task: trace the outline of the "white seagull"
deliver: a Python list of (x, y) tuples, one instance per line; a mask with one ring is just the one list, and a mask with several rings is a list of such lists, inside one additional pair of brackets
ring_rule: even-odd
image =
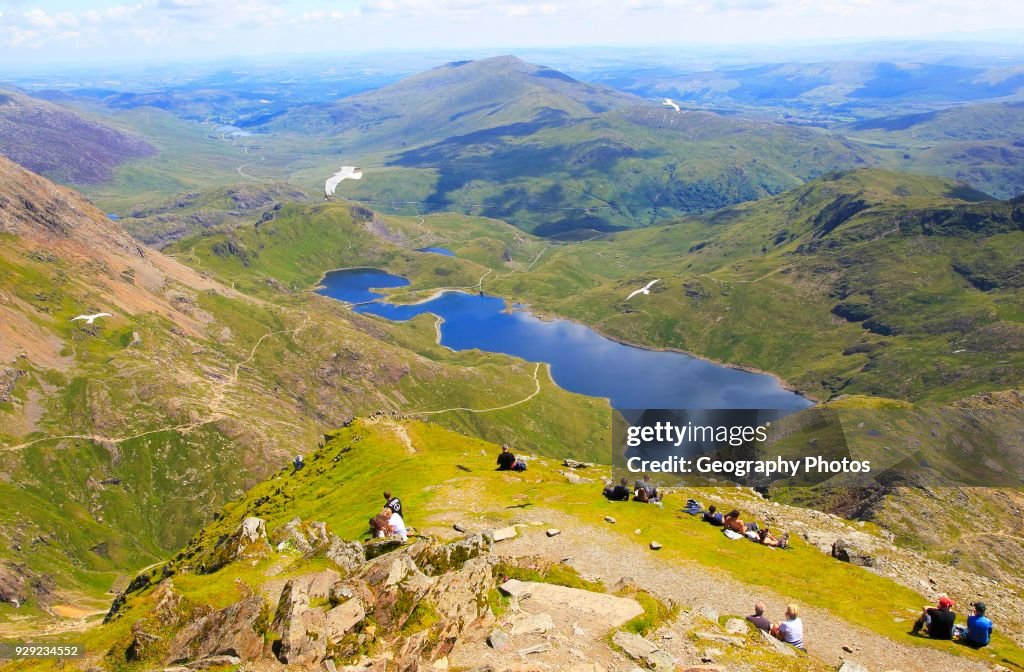
[(633, 297), (638, 294), (642, 294), (649, 295), (651, 287), (655, 284), (661, 280), (655, 279), (650, 282), (644, 287), (640, 289), (634, 291), (627, 296), (627, 301)]
[(352, 166), (342, 166), (340, 170), (327, 179), (325, 183), (325, 199), (335, 194), (335, 189), (340, 182), (346, 179), (351, 179), (358, 180), (362, 178), (362, 172), (360, 168)]
[(668, 107), (673, 109), (677, 112), (680, 112), (680, 108), (679, 105), (669, 98), (664, 98), (664, 102), (662, 104), (663, 107)]
[(96, 313), (98, 314), (86, 315), (81, 315), (74, 317), (70, 321), (85, 320), (87, 325), (92, 325), (97, 318), (104, 317), (112, 317), (112, 315), (108, 313)]

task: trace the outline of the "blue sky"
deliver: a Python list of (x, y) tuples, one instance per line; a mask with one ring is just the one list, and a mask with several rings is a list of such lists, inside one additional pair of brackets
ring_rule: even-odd
[(12, 66), (50, 62), (128, 62), (141, 59), (188, 59), (232, 55), (404, 49), (483, 49), (498, 47), (685, 44), (702, 43), (731, 44), (929, 37), (936, 36), (1017, 41), (1024, 32), (1024, 2), (1017, 0), (622, 0), (360, 0), (49, 0), (0, 0), (0, 60)]

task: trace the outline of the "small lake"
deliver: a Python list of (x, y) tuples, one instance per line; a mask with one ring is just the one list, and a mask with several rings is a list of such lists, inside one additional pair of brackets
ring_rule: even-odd
[(775, 377), (731, 368), (681, 353), (649, 350), (616, 342), (583, 325), (562, 319), (546, 320), (514, 306), (510, 311), (502, 298), (448, 291), (426, 302), (413, 305), (398, 305), (376, 300), (382, 296), (371, 289), (409, 285), (406, 279), (376, 269), (351, 269), (327, 273), (318, 293), (351, 303), (374, 301), (353, 307), (357, 312), (376, 315), (392, 320), (404, 321), (428, 312), (443, 318), (440, 343), (454, 350), (476, 349), (511, 355), (530, 361), (549, 363), (554, 381), (564, 389), (585, 395), (609, 398), (613, 406), (620, 409), (664, 408), (669, 409), (775, 409), (793, 411), (813, 406), (812, 402), (781, 387)]
[(415, 251), (421, 252), (439, 254), (445, 256), (453, 257), (456, 256), (455, 253), (448, 249), (441, 247), (437, 247), (430, 246), (426, 247), (420, 248)]

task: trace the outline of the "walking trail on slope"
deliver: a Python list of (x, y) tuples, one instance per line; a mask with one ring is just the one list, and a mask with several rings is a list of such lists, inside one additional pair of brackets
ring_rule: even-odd
[[(748, 585), (730, 577), (726, 573), (695, 564), (686, 566), (661, 560), (646, 548), (622, 542), (597, 526), (581, 525), (577, 518), (551, 509), (532, 508), (527, 517), (563, 530), (558, 536), (546, 538), (542, 527), (520, 528), (521, 536), (495, 545), (499, 554), (513, 557), (539, 556), (555, 562), (564, 560), (584, 575), (600, 576), (608, 586), (624, 576), (656, 596), (673, 600), (688, 608), (709, 607), (720, 614), (744, 616), (751, 613), (754, 602), (763, 601), (772, 620), (778, 621), (791, 599), (764, 589)], [(812, 656), (838, 666), (845, 660), (857, 661), (872, 670), (899, 670), (903, 672), (932, 672), (937, 669), (952, 672), (991, 670), (990, 664), (957, 656), (926, 646), (915, 646), (890, 639), (845, 621), (827, 610), (801, 605), (801, 616), (804, 623), (806, 644)], [(852, 648), (855, 653), (844, 652), (843, 645)]]

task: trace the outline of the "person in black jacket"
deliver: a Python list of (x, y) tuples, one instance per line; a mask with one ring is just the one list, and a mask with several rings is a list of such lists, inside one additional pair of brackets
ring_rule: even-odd
[(917, 635), (923, 627), (929, 638), (943, 640), (953, 640), (953, 632), (956, 616), (952, 609), (955, 605), (954, 601), (943, 593), (938, 599), (937, 607), (924, 606), (922, 614), (913, 626), (912, 633)]
[(397, 497), (393, 497), (389, 491), (386, 491), (382, 494), (386, 501), (386, 507), (390, 508), (393, 512), (398, 514), (405, 518), (406, 516), (401, 500)]
[(619, 485), (613, 486), (610, 481), (607, 486), (604, 488), (603, 495), (608, 499), (612, 501), (629, 501), (631, 493), (628, 487), (628, 482), (626, 478), (622, 478)]
[(515, 455), (509, 450), (509, 446), (506, 444), (502, 444), (502, 450), (497, 459), (498, 470), (512, 470), (516, 462)]

